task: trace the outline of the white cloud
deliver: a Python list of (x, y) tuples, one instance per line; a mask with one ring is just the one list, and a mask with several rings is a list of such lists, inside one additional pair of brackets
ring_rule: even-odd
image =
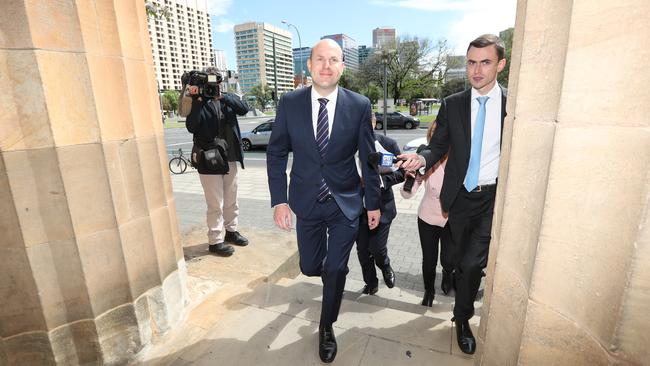
[(372, 4), (381, 6), (405, 8), (431, 12), (460, 12), (460, 19), (449, 18), (448, 31), (446, 37), (455, 53), (464, 54), (469, 43), (479, 35), (489, 33), (495, 34), (510, 27), (514, 27), (517, 1), (513, 0), (401, 0), (394, 1), (385, 0), (371, 0)]
[(233, 0), (207, 0), (208, 9), (208, 13), (212, 16), (221, 16), (227, 14), (228, 10), (232, 4)]
[(430, 11), (464, 11), (479, 8), (485, 8), (494, 4), (494, 1), (478, 0), (403, 0), (397, 1), (375, 0), (371, 2), (372, 4), (386, 6), (393, 6)]
[(216, 26), (212, 29), (215, 31), (219, 33), (224, 33), (232, 31), (235, 25), (235, 23), (231, 21), (224, 18), (218, 18)]
[(514, 27), (516, 12), (516, 0), (499, 0), (497, 5), (495, 5), (496, 1), (484, 1), (492, 6), (480, 9), (473, 9), (464, 13), (461, 19), (452, 21), (449, 26), (448, 39), (456, 54), (465, 54), (467, 46), (471, 41), (481, 34), (490, 33), (495, 34), (510, 27)]

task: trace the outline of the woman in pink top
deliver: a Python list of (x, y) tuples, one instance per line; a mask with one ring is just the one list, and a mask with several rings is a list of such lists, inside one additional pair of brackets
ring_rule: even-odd
[[(422, 269), (425, 292), (422, 302), (423, 306), (432, 307), (435, 292), (434, 287), (438, 253), (438, 244), (440, 240), (440, 258), (443, 269), (443, 276), (441, 284), (441, 288), (444, 294), (448, 294), (453, 285), (452, 243), (446, 215), (443, 215), (439, 199), (440, 191), (442, 186), (446, 161), (446, 155), (422, 176), (413, 172), (406, 172), (407, 176), (415, 177), (415, 181), (410, 192), (404, 190), (404, 184), (400, 190), (402, 197), (407, 198), (413, 197), (421, 185), (425, 188), (425, 192), (418, 210), (418, 229), (423, 256)], [(435, 122), (432, 122), (427, 132), (427, 141), (430, 139), (435, 129)]]

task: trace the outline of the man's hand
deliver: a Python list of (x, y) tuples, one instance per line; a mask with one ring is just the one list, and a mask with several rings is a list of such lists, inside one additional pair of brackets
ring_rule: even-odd
[(192, 96), (198, 95), (199, 91), (199, 90), (198, 86), (192, 85), (194, 86), (189, 86), (188, 89), (189, 95), (193, 95)]
[(423, 158), (416, 153), (409, 153), (403, 154), (397, 156), (398, 159), (400, 159), (396, 164), (396, 168), (401, 168), (408, 171), (413, 171), (417, 170), (424, 165)]
[(379, 225), (380, 221), (380, 215), (381, 217), (380, 209), (375, 209), (377, 210), (367, 211), (368, 225), (370, 230), (374, 229)]
[(292, 227), (292, 214), (290, 209), (287, 204), (280, 204), (275, 206), (274, 211), (274, 219), (276, 226), (286, 231), (290, 231)]

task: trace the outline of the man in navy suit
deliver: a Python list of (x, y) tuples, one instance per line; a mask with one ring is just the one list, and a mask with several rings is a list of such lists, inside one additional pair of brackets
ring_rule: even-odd
[[(332, 362), (336, 356), (337, 346), (332, 326), (337, 319), (348, 269), (347, 265), (351, 249), (355, 240), (362, 211), (362, 192), (354, 155), (358, 151), (363, 167), (362, 174), (366, 188), (365, 199), (369, 229), (374, 229), (380, 221), (379, 198), (379, 177), (377, 171), (367, 164), (368, 154), (374, 151), (374, 137), (370, 122), (371, 108), (368, 98), (337, 86), (344, 68), (342, 51), (337, 42), (324, 38), (313, 47), (307, 64), (313, 79), (313, 86), (286, 93), (280, 101), (267, 151), (267, 171), (275, 222), (280, 229), (291, 230), (292, 209), (297, 218), (296, 228), (301, 270), (306, 276), (321, 276), (323, 284), (323, 296), (319, 330), (319, 356), (324, 363)], [(288, 199), (286, 170), (289, 151), (293, 152)]]
[(485, 34), (472, 41), (467, 50), (466, 73), (472, 88), (449, 96), (443, 100), (436, 119), (437, 127), (427, 147), (418, 154), (405, 154), (400, 157), (407, 159), (401, 166), (406, 170), (429, 169), (445, 154), (449, 153), (440, 198), (442, 210), (447, 213), (456, 255), (455, 261), (456, 290), (454, 316), (458, 345), (464, 353), (473, 354), (476, 348), (476, 343), (468, 321), (474, 314), (474, 303), (480, 284), (483, 269), (487, 263), (500, 158), (500, 147), (506, 108), (506, 91), (497, 82), (497, 76), (506, 65), (504, 42), (495, 35)]

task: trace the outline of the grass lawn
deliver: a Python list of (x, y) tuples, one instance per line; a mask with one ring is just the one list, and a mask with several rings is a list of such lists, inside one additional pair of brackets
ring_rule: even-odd
[(166, 129), (173, 128), (185, 128), (185, 122), (179, 122), (173, 119), (166, 119), (164, 124), (164, 128)]

